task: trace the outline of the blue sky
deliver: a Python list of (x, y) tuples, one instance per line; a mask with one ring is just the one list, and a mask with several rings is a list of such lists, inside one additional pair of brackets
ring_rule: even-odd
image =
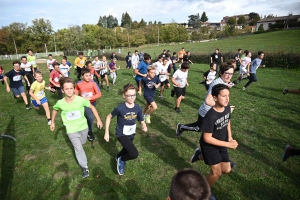
[(281, 16), (288, 15), (289, 13), (296, 14), (300, 14), (300, 4), (299, 0), (243, 0), (239, 1), (233, 0), (149, 0), (114, 0), (110, 3), (110, 1), (96, 0), (81, 1), (77, 0), (53, 0), (49, 1), (41, 0), (31, 0), (27, 1), (15, 0), (0, 0), (0, 7), (1, 11), (0, 18), (0, 27), (9, 25), (14, 22), (21, 22), (30, 25), (32, 20), (38, 18), (43, 18), (49, 20), (55, 30), (69, 27), (71, 25), (96, 24), (100, 16), (109, 15), (116, 16), (120, 23), (122, 14), (127, 11), (133, 20), (139, 21), (143, 18), (146, 22), (151, 21), (159, 21), (166, 23), (173, 21), (180, 23), (187, 22), (189, 15), (198, 13), (201, 15), (204, 10), (208, 17), (210, 22), (220, 22), (223, 17), (241, 14), (247, 14), (251, 12), (256, 12), (263, 16), (270, 14)]

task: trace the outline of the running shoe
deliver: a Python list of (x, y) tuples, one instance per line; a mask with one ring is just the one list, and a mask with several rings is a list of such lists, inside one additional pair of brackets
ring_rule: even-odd
[(190, 162), (193, 163), (201, 159), (200, 158), (200, 157), (202, 153), (200, 149), (199, 151), (199, 148), (195, 148), (197, 149), (195, 150), (193, 156), (191, 158)]

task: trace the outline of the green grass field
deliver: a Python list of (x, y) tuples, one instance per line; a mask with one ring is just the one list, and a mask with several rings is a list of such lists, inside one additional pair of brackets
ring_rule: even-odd
[[(186, 98), (182, 103), (181, 108), (182, 112), (178, 114), (173, 110), (175, 98), (170, 97), (170, 89), (165, 90), (163, 99), (156, 98), (158, 109), (152, 116), (147, 133), (142, 132), (139, 124), (134, 142), (139, 152), (139, 157), (135, 160), (127, 162), (125, 176), (119, 176), (116, 169), (115, 157), (121, 147), (115, 136), (115, 129), (116, 119), (113, 119), (110, 129), (111, 138), (109, 144), (103, 140), (104, 130), (96, 130), (96, 123), (94, 126), (96, 140), (93, 144), (88, 141), (84, 146), (88, 159), (90, 171), (90, 177), (82, 180), (81, 169), (75, 159), (72, 146), (66, 135), (60, 116), (56, 117), (56, 130), (51, 132), (47, 123), (44, 111), (26, 110), (23, 101), (14, 99), (11, 93), (7, 93), (4, 86), (0, 84), (0, 114), (1, 118), (0, 133), (14, 136), (18, 141), (5, 138), (0, 141), (1, 174), (0, 199), (113, 199), (124, 199), (133, 200), (137, 199), (160, 200), (167, 198), (172, 176), (179, 170), (186, 168), (193, 168), (201, 172), (205, 175), (209, 173), (209, 167), (203, 161), (193, 164), (189, 163), (190, 158), (198, 144), (200, 133), (186, 132), (178, 139), (174, 133), (177, 122), (186, 123), (196, 121), (198, 109), (202, 103), (205, 96), (205, 90), (203, 85), (198, 84), (202, 79), (202, 73), (208, 69), (207, 65), (196, 64), (191, 66)], [(230, 90), (231, 95), (230, 104), (236, 106), (231, 119), (233, 137), (240, 144), (236, 150), (229, 150), (230, 157), (237, 165), (229, 175), (223, 175), (212, 188), (214, 195), (221, 200), (243, 199), (248, 200), (273, 199), (299, 199), (300, 195), (299, 162), (299, 157), (291, 157), (284, 163), (280, 160), (285, 144), (300, 148), (300, 102), (299, 95), (291, 94), (282, 95), (282, 90), (286, 87), (299, 89), (300, 70), (287, 70), (263, 68), (258, 70), (258, 82), (251, 85), (246, 92), (241, 90), (246, 81)], [(102, 96), (97, 102), (97, 109), (103, 122), (105, 118), (117, 105), (123, 101), (120, 91), (123, 85), (127, 83), (135, 83), (131, 70), (124, 70), (125, 62), (120, 61), (121, 69), (118, 73), (117, 86), (112, 86), (110, 92), (102, 89)], [(45, 91), (51, 108), (56, 102), (59, 95)], [(0, 61), (0, 65), (7, 71), (11, 69), (11, 61)], [(39, 65), (44, 74), (44, 80), (48, 80), (49, 74), (45, 64)], [(140, 95), (135, 102), (143, 107), (146, 103)], [(69, 57), (69, 61), (73, 62), (74, 57)]]
[(300, 52), (300, 42), (299, 38), (300, 32), (300, 29), (290, 30), (278, 31), (261, 34), (256, 34), (234, 37), (225, 38), (220, 40), (206, 42), (196, 43), (168, 44), (161, 43), (159, 47), (157, 44), (147, 45), (142, 46), (138, 48), (130, 48), (122, 51), (122, 54), (127, 55), (128, 51), (134, 52), (135, 49), (142, 50), (149, 53), (154, 56), (155, 55), (157, 56), (162, 53), (163, 49), (170, 50), (172, 54), (174, 52), (178, 52), (183, 47), (192, 53), (201, 53), (210, 55), (217, 48), (219, 48), (221, 53), (232, 52), (232, 57), (236, 53), (237, 49), (241, 48), (244, 50), (248, 50), (254, 52), (261, 50), (268, 52), (278, 52), (291, 53)]

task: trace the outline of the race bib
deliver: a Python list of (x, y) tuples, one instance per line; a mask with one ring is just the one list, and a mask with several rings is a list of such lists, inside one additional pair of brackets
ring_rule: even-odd
[(215, 55), (215, 58), (218, 59), (218, 55)]
[(31, 64), (34, 65), (37, 63), (35, 61), (31, 61)]
[(43, 96), (44, 94), (44, 90), (42, 90), (35, 95), (37, 96)]
[(78, 109), (77, 111), (74, 111), (66, 112), (66, 116), (67, 120), (75, 120), (81, 118), (81, 113)]
[(83, 64), (81, 65), (85, 64), (84, 61), (80, 61), (80, 64)]
[(93, 95), (93, 93), (91, 92), (87, 92), (89, 93), (82, 93), (82, 97), (92, 97)]
[(131, 135), (135, 133), (136, 131), (136, 124), (132, 125), (124, 125), (123, 130), (123, 134), (126, 135)]
[(91, 75), (91, 79), (93, 79), (94, 75), (92, 73)]
[(21, 79), (21, 77), (22, 76), (18, 75), (13, 77), (13, 81), (20, 81)]
[(59, 78), (55, 77), (54, 80), (54, 82), (59, 82)]

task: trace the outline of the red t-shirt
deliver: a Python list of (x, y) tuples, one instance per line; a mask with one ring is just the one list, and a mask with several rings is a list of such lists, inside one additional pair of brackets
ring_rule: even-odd
[(79, 81), (76, 85), (75, 89), (75, 93), (77, 96), (79, 92), (82, 97), (89, 97), (91, 103), (96, 101), (97, 99), (101, 97), (101, 94), (100, 89), (96, 83), (92, 80), (88, 82), (83, 81)]
[[(50, 73), (50, 78), (55, 84), (59, 84), (60, 73), (58, 71), (54, 70)], [(55, 85), (53, 85), (50, 81), (50, 86), (53, 87), (55, 87)]]

